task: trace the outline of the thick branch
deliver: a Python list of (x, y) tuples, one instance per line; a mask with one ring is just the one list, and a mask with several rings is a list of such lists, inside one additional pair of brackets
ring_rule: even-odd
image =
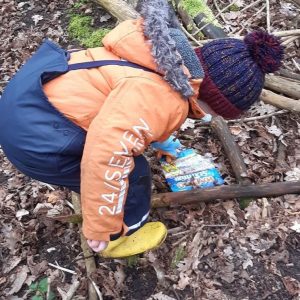
[[(249, 198), (247, 197), (256, 198), (278, 196), (289, 194), (300, 194), (300, 181), (293, 182), (281, 182), (260, 184), (238, 185), (226, 185), (204, 189), (197, 189), (189, 191), (171, 193), (173, 192), (156, 194), (152, 195), (151, 203), (153, 208), (168, 207), (173, 206), (193, 204), (193, 203), (210, 202), (217, 200), (227, 200), (237, 198)], [(54, 218), (50, 218), (63, 222), (70, 222), (74, 219), (73, 214), (69, 216), (60, 216), (60, 219)], [(77, 220), (81, 217), (81, 212), (75, 211)], [(79, 197), (78, 194), (73, 193), (73, 196)]]
[(300, 101), (298, 100), (294, 100), (284, 96), (279, 95), (273, 92), (263, 89), (263, 90), (260, 96), (260, 100), (261, 100), (265, 103), (270, 104), (277, 107), (295, 112), (300, 112)]
[(130, 19), (134, 19), (138, 17), (139, 15), (134, 8), (127, 4), (125, 1), (121, 0), (94, 0), (98, 3), (121, 22)]
[(213, 118), (211, 125), (212, 128), (219, 138), (224, 148), (226, 154), (229, 159), (232, 168), (236, 178), (238, 182), (242, 184), (251, 183), (247, 177), (247, 168), (245, 164), (239, 148), (234, 140), (232, 135), (229, 129), (227, 124), (221, 116), (218, 116)]
[(279, 75), (283, 77), (289, 78), (294, 80), (298, 80), (300, 83), (300, 74), (295, 73), (290, 71), (286, 69), (280, 69), (278, 72)]
[(285, 94), (285, 95), (295, 99), (300, 99), (300, 82), (295, 81), (283, 78), (283, 77), (271, 75), (266, 75), (265, 80), (265, 87), (271, 90), (281, 93)]
[(156, 207), (156, 208), (169, 206), (184, 205), (195, 203), (206, 202), (210, 202), (216, 200), (227, 200), (237, 198), (244, 198), (251, 197), (255, 198), (277, 196), (288, 194), (300, 194), (300, 180), (295, 182), (282, 182), (261, 184), (249, 185), (238, 185), (220, 186), (212, 188), (188, 191), (173, 193), (167, 193), (157, 194), (152, 196), (152, 207)]

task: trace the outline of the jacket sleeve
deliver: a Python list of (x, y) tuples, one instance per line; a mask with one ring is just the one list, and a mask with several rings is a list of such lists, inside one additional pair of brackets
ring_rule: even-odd
[(133, 156), (141, 154), (151, 142), (164, 140), (183, 123), (188, 113), (188, 104), (178, 94), (171, 90), (170, 86), (162, 81), (157, 82), (149, 79), (140, 77), (123, 79), (112, 91), (109, 95), (98, 114), (93, 120), (88, 130), (81, 166), (81, 193), (83, 217), (83, 232), (86, 238), (91, 239), (109, 241), (111, 235), (118, 234), (122, 231), (123, 223), (123, 210), (127, 195), (128, 185), (128, 176), (134, 167)]

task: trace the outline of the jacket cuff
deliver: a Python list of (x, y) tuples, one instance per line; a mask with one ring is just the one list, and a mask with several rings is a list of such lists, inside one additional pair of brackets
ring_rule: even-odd
[(90, 230), (83, 225), (82, 229), (83, 235), (84, 235), (86, 239), (92, 240), (103, 241), (109, 241), (114, 240), (120, 237), (123, 233), (123, 229), (119, 232), (95, 232)]

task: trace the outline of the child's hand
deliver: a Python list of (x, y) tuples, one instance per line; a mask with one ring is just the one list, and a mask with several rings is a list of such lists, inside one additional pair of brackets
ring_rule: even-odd
[(106, 248), (108, 244), (108, 242), (104, 241), (88, 240), (87, 241), (87, 242), (90, 248), (95, 252), (99, 252), (105, 249), (106, 249)]
[(168, 158), (175, 159), (177, 156), (177, 149), (181, 147), (182, 147), (182, 145), (178, 139), (175, 136), (171, 135), (167, 140), (161, 143), (159, 142), (155, 142), (151, 144), (152, 147), (158, 151), (158, 159), (160, 159), (162, 155), (166, 155), (167, 156), (167, 160), (168, 162)]

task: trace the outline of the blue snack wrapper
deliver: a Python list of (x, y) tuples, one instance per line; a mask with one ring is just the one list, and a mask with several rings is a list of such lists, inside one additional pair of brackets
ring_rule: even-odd
[(161, 160), (162, 169), (165, 176), (168, 184), (173, 192), (184, 191), (200, 188), (207, 188), (216, 186), (224, 184), (224, 181), (221, 176), (219, 172), (214, 165), (210, 160), (200, 155), (193, 149), (187, 148), (180, 150), (180, 151), (176, 160), (171, 163), (167, 163), (165, 160)]

